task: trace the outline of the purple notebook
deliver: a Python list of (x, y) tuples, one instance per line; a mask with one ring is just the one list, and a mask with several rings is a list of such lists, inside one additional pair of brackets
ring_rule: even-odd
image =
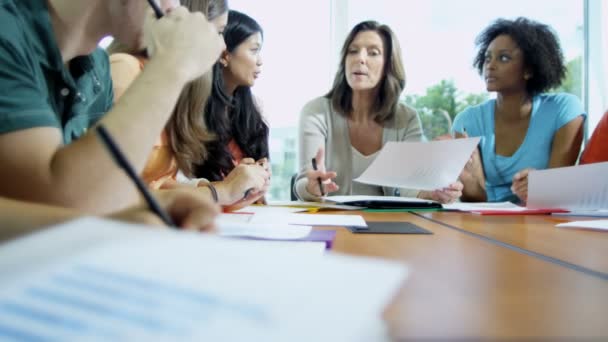
[(295, 241), (306, 241), (321, 242), (325, 242), (327, 250), (331, 249), (335, 238), (336, 232), (335, 230), (312, 230), (308, 236), (304, 238)]
[[(320, 242), (324, 242), (327, 250), (331, 249), (333, 242), (335, 238), (336, 232), (335, 230), (312, 230), (309, 235), (303, 238), (298, 239), (280, 240), (281, 241), (299, 241)], [(269, 240), (269, 239), (249, 237), (244, 238), (246, 239), (259, 240)], [(276, 240), (275, 238), (271, 240)]]

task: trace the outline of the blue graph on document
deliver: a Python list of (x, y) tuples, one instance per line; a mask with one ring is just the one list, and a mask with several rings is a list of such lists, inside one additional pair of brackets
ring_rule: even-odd
[(81, 338), (105, 340), (112, 339), (123, 339), (129, 336), (141, 336), (145, 333), (157, 338), (170, 339), (189, 337), (193, 330), (202, 329), (207, 321), (226, 315), (254, 325), (268, 326), (271, 320), (267, 312), (258, 305), (231, 300), (206, 292), (181, 287), (155, 280), (90, 265), (76, 265), (69, 268), (52, 273), (39, 282), (26, 286), (16, 295), (8, 297), (0, 296), (0, 339), (5, 338), (30, 341), (47, 340), (77, 339)]

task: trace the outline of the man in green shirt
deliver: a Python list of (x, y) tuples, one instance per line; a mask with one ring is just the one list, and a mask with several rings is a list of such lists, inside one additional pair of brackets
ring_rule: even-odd
[[(0, 0), (0, 163), (0, 195), (79, 209), (91, 213), (106, 213), (136, 202), (138, 197), (134, 187), (115, 165), (93, 132), (86, 130), (98, 121), (110, 131), (137, 171), (143, 170), (148, 155), (169, 117), (184, 85), (209, 70), (223, 49), (223, 41), (213, 26), (199, 13), (190, 13), (183, 7), (175, 8), (160, 20), (154, 20), (146, 0)], [(146, 47), (152, 57), (144, 70), (112, 109), (113, 96), (107, 54), (96, 46), (102, 38), (109, 35), (132, 47)]]

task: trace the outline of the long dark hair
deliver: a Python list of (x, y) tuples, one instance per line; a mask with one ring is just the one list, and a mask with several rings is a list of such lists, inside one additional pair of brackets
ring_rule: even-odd
[[(195, 176), (213, 181), (221, 180), (234, 168), (233, 157), (228, 147), (230, 141), (234, 140), (245, 156), (258, 160), (262, 158), (268, 158), (268, 144), (269, 128), (264, 120), (248, 86), (238, 86), (233, 95), (225, 93), (221, 63), (216, 63), (213, 70), (213, 84), (211, 96), (206, 105), (204, 118), (206, 126), (215, 137), (213, 141), (206, 143), (207, 156), (204, 162), (194, 166)], [(255, 20), (241, 12), (229, 10), (228, 23), (224, 32), (224, 37), (227, 51), (231, 53), (248, 38), (257, 33), (263, 34), (262, 28)]]

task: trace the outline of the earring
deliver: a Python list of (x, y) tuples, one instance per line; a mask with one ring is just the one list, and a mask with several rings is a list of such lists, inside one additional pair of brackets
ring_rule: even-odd
[(220, 63), (222, 67), (226, 68), (228, 66), (228, 62), (225, 60), (220, 60)]

